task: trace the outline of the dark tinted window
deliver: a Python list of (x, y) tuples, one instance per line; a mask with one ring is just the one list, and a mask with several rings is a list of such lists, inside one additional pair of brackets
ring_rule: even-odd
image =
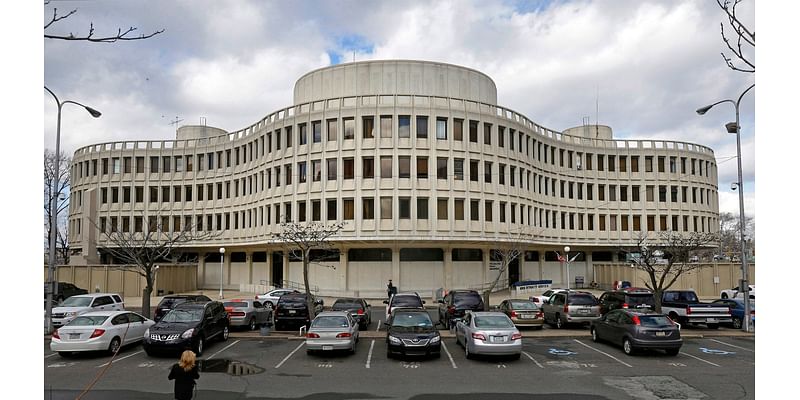
[(571, 305), (597, 305), (597, 301), (593, 296), (589, 295), (570, 295), (568, 302)]
[(410, 313), (400, 312), (395, 315), (392, 321), (392, 326), (411, 327), (432, 327), (433, 325), (432, 321), (427, 313)]
[(654, 296), (651, 294), (645, 294), (643, 295), (628, 295), (626, 299), (626, 303), (630, 305), (653, 304), (654, 304)]
[(168, 298), (163, 298), (159, 304), (158, 307), (165, 308), (172, 308), (178, 305), (187, 301), (187, 299), (183, 298), (172, 298), (166, 297)]
[(423, 304), (419, 298), (415, 296), (395, 296), (392, 302), (392, 307), (417, 307), (422, 308)]
[(511, 308), (515, 310), (535, 310), (539, 308), (536, 304), (532, 302), (528, 302), (524, 301), (519, 302), (515, 302), (517, 301), (509, 303), (511, 304)]
[(671, 325), (671, 323), (666, 316), (660, 315), (655, 316), (639, 316), (639, 319), (642, 326), (654, 327), (661, 326), (667, 326)]
[(285, 296), (287, 295), (283, 296), (279, 299), (280, 304), (281, 303), (294, 304), (304, 304), (306, 303), (306, 299), (305, 297), (297, 296)]
[(240, 307), (248, 307), (248, 303), (246, 302), (226, 302), (222, 304), (224, 304), (224, 307), (235, 307), (233, 308)]
[(476, 293), (455, 293), (453, 297), (453, 301), (455, 306), (460, 307), (473, 307), (478, 306), (483, 304), (480, 296)]
[(341, 310), (354, 309), (361, 308), (362, 306), (360, 302), (354, 301), (349, 301), (337, 300), (332, 306), (333, 311), (334, 310)]

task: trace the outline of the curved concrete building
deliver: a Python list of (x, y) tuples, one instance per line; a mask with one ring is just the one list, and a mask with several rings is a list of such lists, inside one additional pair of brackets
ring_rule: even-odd
[[(718, 226), (717, 170), (713, 150), (702, 145), (664, 140), (613, 140), (611, 127), (592, 125), (557, 131), (543, 127), (517, 112), (498, 105), (496, 85), (487, 75), (464, 67), (434, 62), (393, 60), (360, 62), (327, 67), (304, 74), (295, 84), (294, 103), (234, 132), (203, 126), (182, 126), (175, 140), (101, 143), (76, 150), (71, 173), (70, 240), (74, 263), (113, 262), (97, 250), (104, 238), (99, 229), (139, 232), (155, 229), (177, 232), (187, 228), (217, 235), (212, 239), (187, 243), (184, 250), (199, 256), (198, 285), (209, 288), (219, 288), (219, 247), (226, 247), (222, 280), (227, 288), (283, 281), (302, 282), (302, 269), (272, 237), (282, 220), (346, 223), (333, 242), (340, 253), (311, 266), (310, 280), (325, 295), (383, 296), (388, 278), (401, 289), (430, 294), (438, 288), (479, 287), (497, 276), (489, 252), (507, 242), (523, 242), (526, 252), (502, 277), (504, 285), (520, 280), (552, 279), (554, 287), (581, 276), (587, 284), (593, 279), (592, 263), (617, 260), (619, 247), (631, 244), (641, 231), (716, 231)], [(567, 272), (554, 254), (566, 245), (581, 253)]]

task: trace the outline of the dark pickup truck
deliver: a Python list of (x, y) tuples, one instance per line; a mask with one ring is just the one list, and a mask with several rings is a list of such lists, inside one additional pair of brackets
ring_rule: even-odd
[(663, 292), (662, 299), (662, 313), (667, 315), (675, 321), (681, 323), (700, 324), (704, 324), (711, 329), (717, 329), (720, 323), (731, 323), (732, 320), (729, 309), (712, 303), (701, 303), (695, 292), (691, 290), (668, 290)]

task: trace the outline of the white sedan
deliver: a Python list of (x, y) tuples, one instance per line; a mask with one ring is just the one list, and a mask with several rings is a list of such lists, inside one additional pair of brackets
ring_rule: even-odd
[[(743, 298), (743, 292), (740, 292), (738, 287), (735, 287), (731, 289), (722, 290), (720, 294), (720, 299), (739, 298)], [(755, 299), (755, 285), (749, 285), (749, 294), (751, 299)]]
[(117, 352), (120, 347), (142, 340), (145, 331), (156, 323), (152, 320), (148, 319), (139, 314), (128, 311), (98, 311), (84, 314), (77, 317), (65, 325), (53, 332), (50, 347), (52, 351), (57, 352), (62, 356), (68, 355), (72, 352), (91, 351), (107, 351), (113, 354)]
[(285, 294), (292, 293), (300, 293), (300, 291), (293, 289), (274, 289), (266, 293), (254, 296), (257, 301), (260, 301), (266, 308), (268, 304), (272, 309), (277, 303), (279, 298)]

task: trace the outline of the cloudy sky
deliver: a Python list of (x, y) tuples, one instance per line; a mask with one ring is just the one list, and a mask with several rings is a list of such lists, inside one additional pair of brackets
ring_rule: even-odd
[[(78, 12), (52, 25), (46, 33), (84, 35), (93, 22), (96, 36), (113, 35), (120, 28), (136, 27), (138, 33), (165, 32), (147, 40), (109, 44), (51, 40), (44, 40), (44, 83), (61, 98), (79, 101), (104, 112), (99, 120), (73, 108), (63, 112), (62, 150), (71, 153), (81, 146), (109, 141), (174, 138), (174, 118), (196, 125), (203, 116), (209, 125), (233, 131), (245, 127), (273, 111), (291, 105), (294, 80), (310, 70), (355, 59), (413, 59), (439, 61), (471, 67), (490, 75), (497, 84), (499, 103), (550, 129), (561, 130), (582, 124), (584, 117), (613, 127), (616, 139), (675, 139), (713, 147), (719, 167), (720, 211), (738, 213), (738, 194), (729, 188), (737, 180), (736, 139), (724, 131), (724, 124), (736, 117), (730, 104), (720, 105), (701, 118), (693, 110), (719, 100), (736, 97), (755, 80), (753, 75), (729, 70), (719, 52), (727, 51), (719, 33), (725, 16), (714, 1), (487, 1), (287, 2), (199, 0), (185, 1), (52, 1), (44, 7), (43, 22), (74, 9)], [(746, 214), (755, 214), (754, 90), (742, 100), (741, 111)], [(57, 110), (51, 97), (44, 95), (44, 146), (54, 148)], [(755, 27), (754, 2), (746, 1), (737, 8), (738, 16), (750, 27)]]

